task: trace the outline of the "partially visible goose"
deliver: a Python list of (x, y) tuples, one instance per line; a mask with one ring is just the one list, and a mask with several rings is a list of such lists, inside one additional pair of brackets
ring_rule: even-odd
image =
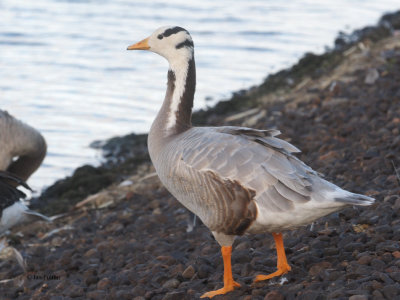
[(276, 130), (262, 130), (240, 127), (191, 127), (191, 117), (196, 80), (193, 40), (188, 31), (180, 27), (163, 27), (158, 29), (146, 39), (128, 47), (128, 50), (148, 50), (159, 54), (167, 59), (169, 63), (167, 91), (163, 104), (151, 128), (148, 138), (148, 146), (151, 159), (161, 180), (166, 187), (184, 206), (197, 215), (210, 230), (221, 247), (224, 265), (224, 287), (218, 290), (205, 293), (202, 297), (211, 297), (229, 292), (240, 285), (233, 280), (231, 268), (231, 254), (233, 241), (238, 234), (268, 232), (273, 234), (277, 251), (277, 271), (268, 275), (258, 275), (254, 281), (260, 281), (284, 274), (291, 270), (286, 258), (281, 231), (308, 224), (321, 217), (338, 210), (347, 205), (369, 205), (375, 202), (373, 198), (349, 192), (319, 177), (317, 173), (291, 154), (300, 151), (289, 143), (276, 137), (280, 132)]
[(13, 174), (8, 172), (0, 171), (0, 236), (10, 228), (18, 224), (30, 221), (37, 219), (41, 219), (47, 221), (52, 221), (47, 217), (34, 211), (30, 210), (19, 200), (26, 197), (24, 193), (15, 187), (16, 186), (21, 185), (27, 189), (31, 190), (29, 186), (21, 179)]
[[(45, 157), (47, 148), (45, 140), (41, 134), (37, 130), (13, 117), (6, 111), (0, 110), (0, 170), (4, 171), (8, 171), (15, 174), (23, 180), (26, 181), (30, 176), (40, 165)], [(14, 158), (18, 158), (15, 161)]]

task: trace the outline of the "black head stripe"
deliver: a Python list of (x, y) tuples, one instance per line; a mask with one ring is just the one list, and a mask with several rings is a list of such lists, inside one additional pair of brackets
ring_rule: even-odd
[(186, 40), (176, 45), (176, 49), (179, 49), (183, 47), (194, 47), (194, 45), (192, 41), (188, 39), (186, 39)]
[(185, 31), (187, 32), (184, 28), (180, 27), (177, 26), (177, 27), (170, 28), (164, 31), (163, 36), (166, 37), (171, 36), (169, 35), (175, 34), (181, 31)]

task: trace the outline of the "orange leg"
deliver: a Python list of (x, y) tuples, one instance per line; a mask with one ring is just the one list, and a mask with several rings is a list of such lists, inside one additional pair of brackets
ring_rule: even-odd
[(240, 284), (236, 282), (233, 280), (231, 264), (231, 258), (232, 246), (222, 246), (221, 249), (224, 265), (224, 287), (220, 289), (213, 291), (208, 292), (202, 295), (201, 298), (205, 298), (207, 297), (211, 298), (217, 295), (225, 294), (228, 292), (233, 291), (235, 287), (240, 287)]
[(277, 271), (271, 274), (267, 275), (260, 275), (256, 276), (254, 282), (257, 282), (273, 278), (274, 277), (279, 276), (285, 274), (291, 270), (291, 268), (288, 263), (287, 261), (285, 252), (284, 247), (282, 235), (281, 233), (275, 234), (277, 233), (273, 233), (273, 235), (275, 242), (277, 254)]

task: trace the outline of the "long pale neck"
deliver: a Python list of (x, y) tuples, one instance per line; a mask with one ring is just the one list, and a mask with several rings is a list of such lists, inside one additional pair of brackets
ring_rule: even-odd
[(194, 57), (187, 59), (183, 59), (170, 64), (170, 68), (168, 72), (168, 82), (166, 94), (163, 104), (151, 128), (150, 134), (160, 139), (168, 137), (185, 131), (191, 127), (191, 118), (196, 80), (196, 74)]

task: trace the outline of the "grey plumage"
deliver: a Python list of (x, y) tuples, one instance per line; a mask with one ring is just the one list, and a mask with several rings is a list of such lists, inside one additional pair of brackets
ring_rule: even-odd
[[(188, 32), (177, 27), (159, 29), (148, 38), (127, 49), (143, 49), (153, 51), (165, 57), (170, 63), (167, 92), (162, 106), (151, 128), (148, 139), (149, 152), (158, 175), (169, 191), (185, 206), (197, 215), (212, 232), (221, 246), (231, 246), (235, 235), (246, 233), (277, 232), (307, 224), (346, 205), (369, 205), (375, 200), (369, 197), (350, 193), (323, 179), (317, 173), (293, 155), (300, 150), (286, 141), (277, 138), (280, 132), (274, 129), (264, 130), (230, 126), (220, 127), (191, 127), (191, 114), (195, 88), (195, 69), (193, 43)], [(162, 39), (156, 38), (161, 35)]]

